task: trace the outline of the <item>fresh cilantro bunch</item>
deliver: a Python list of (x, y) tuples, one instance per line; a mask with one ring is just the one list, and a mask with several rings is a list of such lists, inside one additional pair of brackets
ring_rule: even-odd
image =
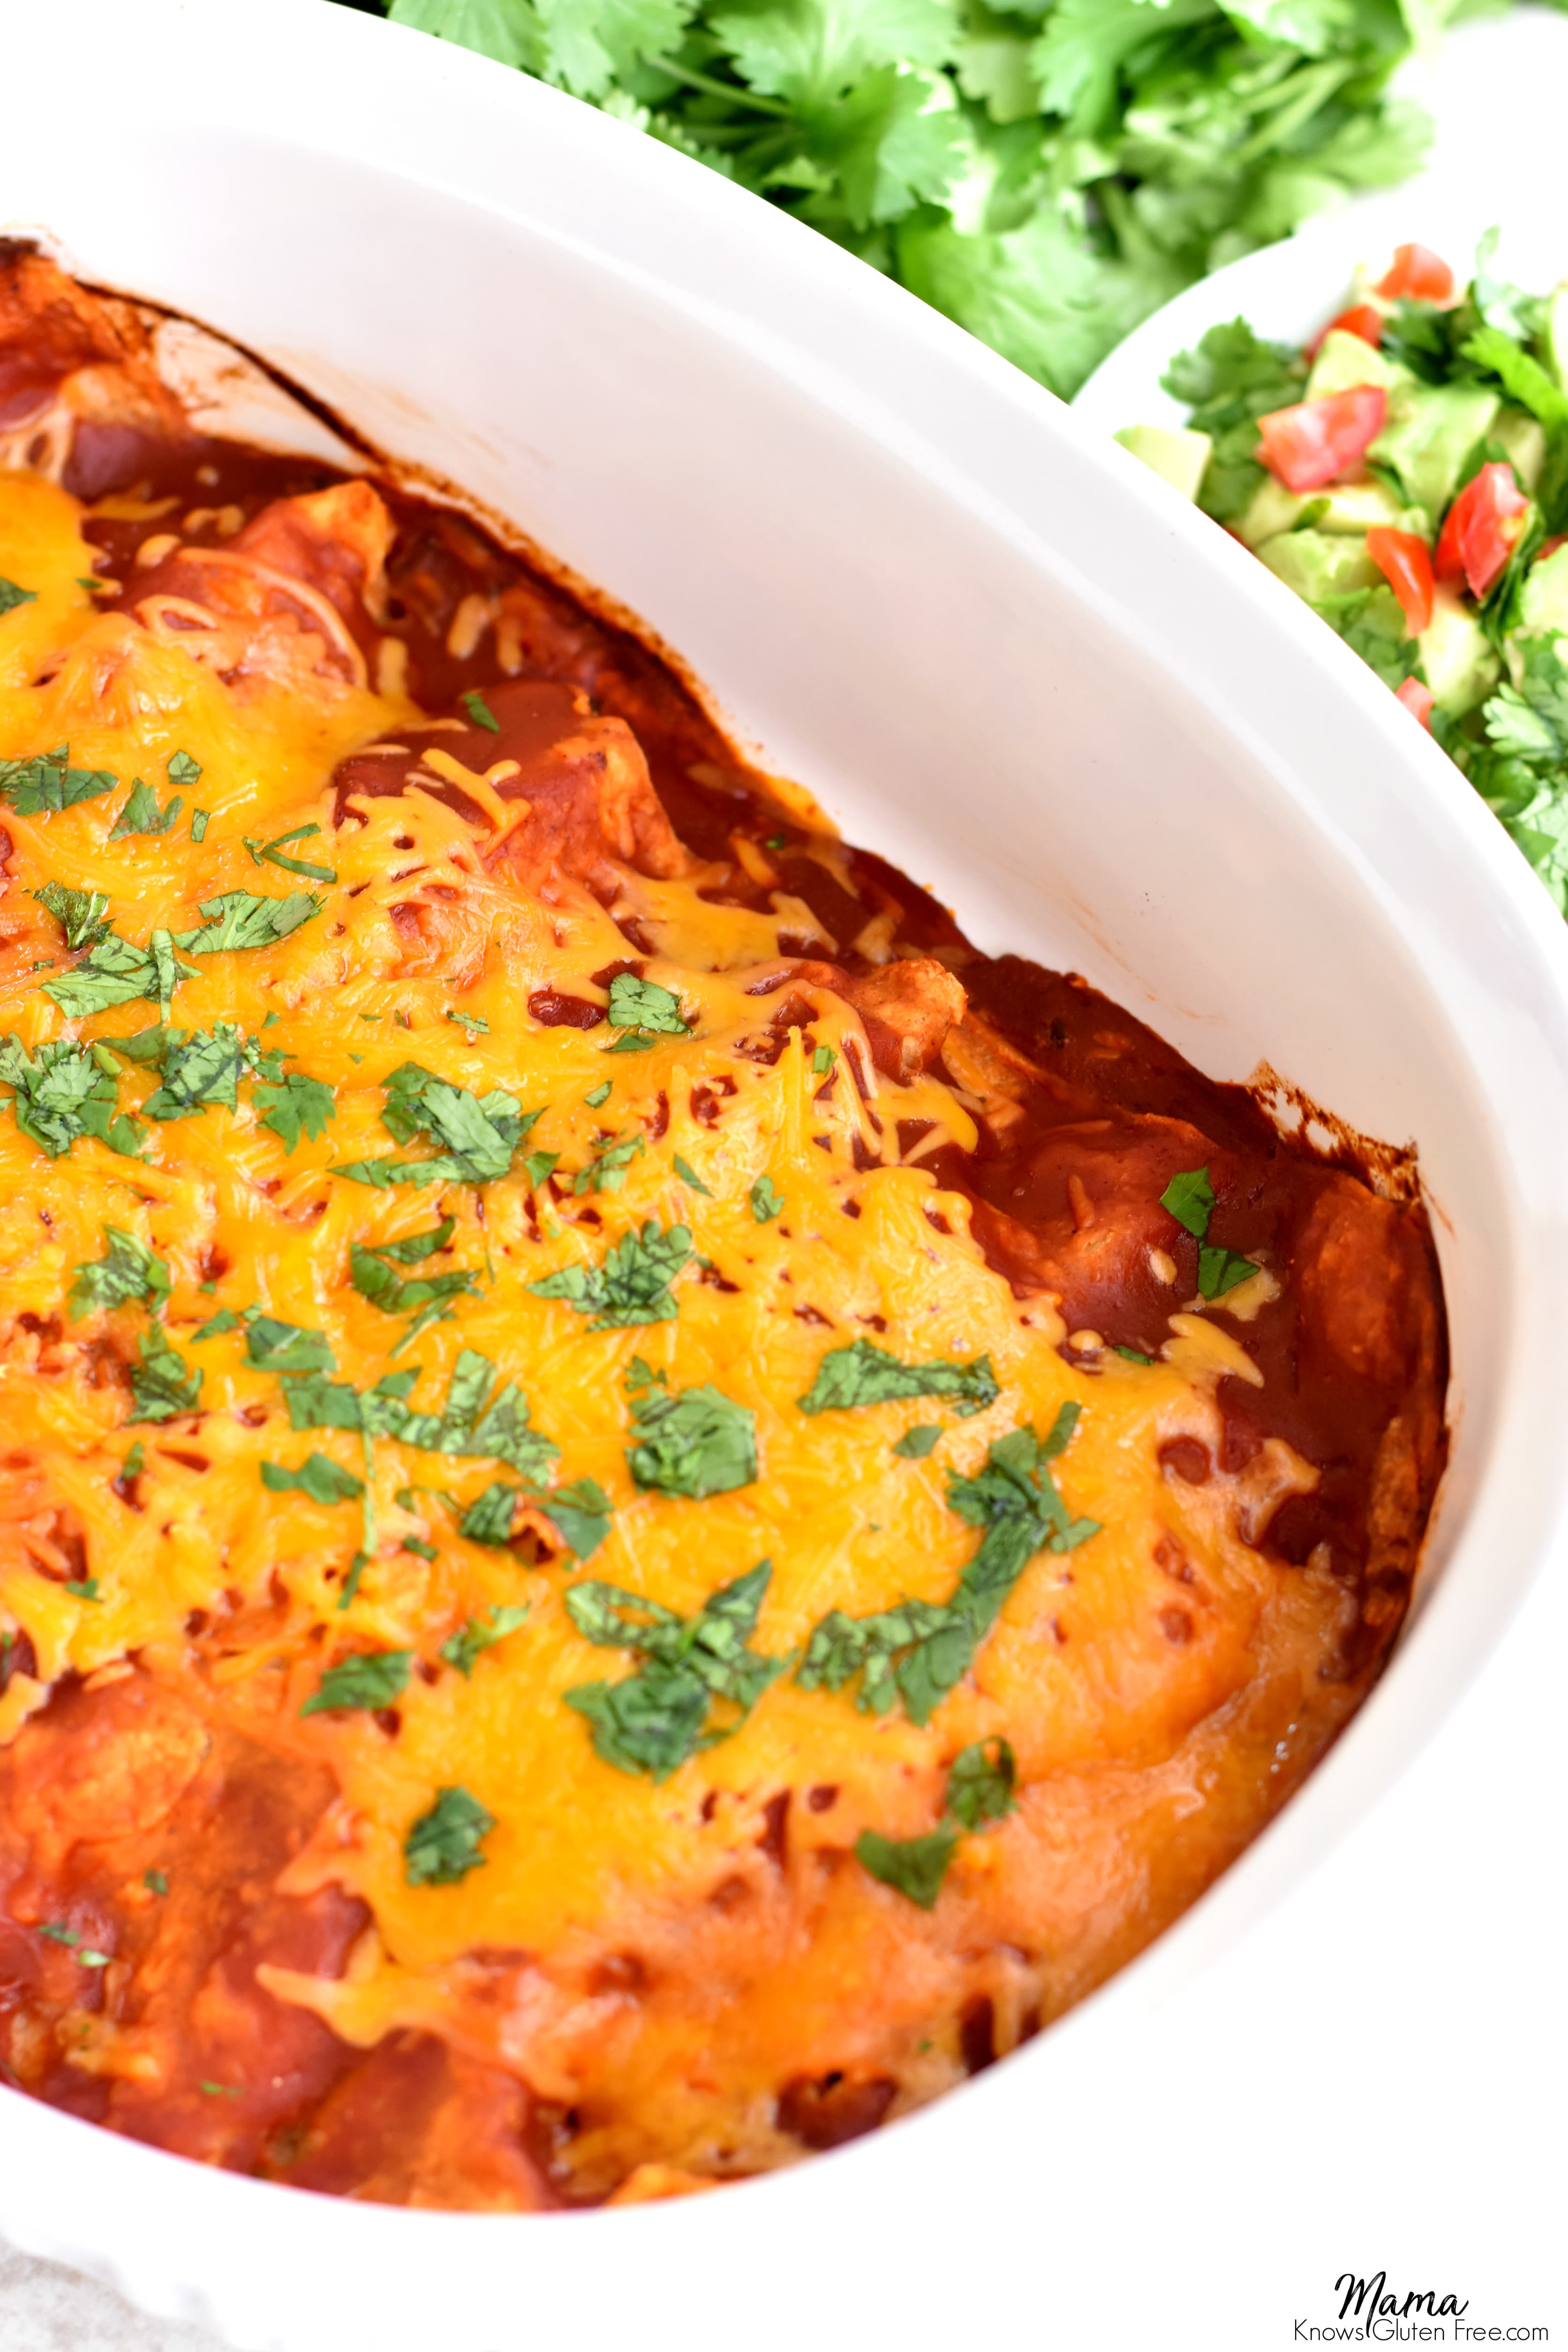
[(593, 102), (761, 194), (896, 278), (1058, 393), (1068, 396), (1110, 348), (1154, 308), (1211, 268), (1290, 232), (1313, 212), (1351, 192), (1400, 182), (1420, 164), (1428, 132), (1419, 110), (1387, 99), (1386, 81), (1421, 31), (1496, 3), (1489, 0), (1057, 0), (992, 8), (978, 0), (382, 0), (391, 19), (472, 48)]

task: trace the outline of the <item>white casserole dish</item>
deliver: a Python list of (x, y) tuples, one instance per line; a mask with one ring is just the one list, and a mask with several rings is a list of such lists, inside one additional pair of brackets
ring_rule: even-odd
[[(0, 2232), (115, 2281), (150, 2309), (204, 2321), (247, 2347), (505, 2352), (548, 2338), (657, 2347), (742, 2327), (749, 2341), (935, 2342), (979, 2322), (1079, 2347), (1130, 2341), (1102, 2325), (1107, 2285), (1040, 2235), (1093, 2118), (1119, 2106), (1141, 2131), (1172, 2132), (1147, 2071), (1151, 2038), (1180, 2037), (1195, 1973), (1232, 1948), (1375, 1802), (1455, 1703), (1564, 1528), (1568, 1464), (1556, 1424), (1568, 1380), (1568, 943), (1537, 885), (1460, 779), (1372, 676), (1248, 557), (1000, 360), (845, 255), (668, 150), (520, 75), (310, 0), (0, 0), (9, 120), (0, 149), (0, 231), (45, 227), (82, 274), (205, 318), (321, 394), (389, 450), (459, 482), (635, 611), (683, 655), (773, 765), (806, 782), (844, 826), (952, 902), (977, 940), (1082, 971), (1218, 1077), (1244, 1079), (1261, 1058), (1358, 1129), (1420, 1148), (1443, 1260), (1455, 1360), (1454, 1448), (1416, 1612), (1385, 1681), (1300, 1798), (1186, 1920), (1062, 2027), (913, 2121), (784, 2176), (679, 2204), (545, 2219), (453, 2216), (340, 2203), (197, 2168), (7, 2095), (0, 2098)], [(1194, 2162), (1222, 2144), (1191, 2116), (1180, 2126)]]

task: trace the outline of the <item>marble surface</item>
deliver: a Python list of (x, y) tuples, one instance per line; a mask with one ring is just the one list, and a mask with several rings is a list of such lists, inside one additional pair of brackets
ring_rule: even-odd
[(149, 2319), (136, 2313), (111, 2289), (58, 2265), (30, 2259), (0, 2242), (0, 2344), (5, 2352), (224, 2352), (218, 2338), (191, 2326)]

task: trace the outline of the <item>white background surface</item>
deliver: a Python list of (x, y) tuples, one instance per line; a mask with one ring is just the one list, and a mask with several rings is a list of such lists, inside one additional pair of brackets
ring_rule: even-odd
[[(1050, 2317), (1053, 2283), (1099, 2281), (1095, 2322), (1062, 2352), (1268, 2352), (1293, 2341), (1296, 2322), (1330, 2323), (1339, 2273), (1386, 2269), (1392, 2286), (1454, 2294), (1472, 2324), (1568, 2330), (1562, 2229), (1561, 1666), (1568, 1624), (1563, 1560), (1535, 1592), (1503, 1648), (1402, 1785), (1320, 1868), (1305, 1890), (1208, 1970), (1182, 2004), (1180, 2044), (1159, 2016), (1129, 2022), (1142, 2063), (1121, 2075), (1145, 2086), (1136, 2108), (1108, 2105), (1087, 2137), (1077, 2106), (1074, 2174), (1038, 2213), (1039, 2304), (1029, 2310), (987, 2308), (984, 2246), (868, 2246), (868, 2263), (971, 2274), (977, 2334), (1007, 2346), (1063, 2345)], [(1520, 202), (1518, 175), (1533, 157), (1560, 181), (1568, 20), (1534, 11), (1461, 35), (1429, 77), (1443, 131), (1437, 173), (1484, 178)], [(216, 2352), (211, 2336), (135, 2316), (109, 2292), (46, 2265), (0, 2254), (0, 2352)], [(748, 2312), (705, 2312), (694, 2280), (689, 2341), (733, 2333), (755, 2344), (836, 2343), (832, 2314), (811, 2298), (808, 2249), (790, 2248)], [(1192, 2163), (1184, 2117), (1226, 2117), (1224, 2165)]]

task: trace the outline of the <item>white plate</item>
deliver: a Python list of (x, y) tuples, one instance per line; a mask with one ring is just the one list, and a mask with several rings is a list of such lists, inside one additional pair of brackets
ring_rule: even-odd
[[(1568, 945), (1538, 887), (1448, 764), (1347, 650), (1235, 545), (995, 356), (821, 239), (671, 152), (536, 83), (314, 0), (0, 0), (8, 113), (0, 150), (0, 224), (47, 224), (85, 273), (191, 311), (279, 362), (392, 446), (463, 482), (653, 623), (780, 766), (809, 782), (849, 830), (934, 886), (979, 939), (1083, 971), (1220, 1077), (1244, 1077), (1261, 1055), (1356, 1126), (1422, 1148), (1445, 1265), (1457, 1365), (1456, 1444), (1421, 1604), (1389, 1675), (1303, 1795), (1184, 1922), (1060, 2028), (911, 2122), (762, 2182), (665, 2207), (537, 2219), (449, 2215), (333, 2201), (203, 2169), (0, 2094), (0, 2226), (19, 2243), (97, 2270), (145, 2305), (288, 2352), (514, 2352), (547, 2340), (600, 2347), (959, 2340), (1263, 2347), (1236, 2219), (1263, 2189), (1259, 2132), (1235, 2120), (1258, 2074), (1276, 2084), (1273, 2181), (1289, 2178), (1321, 2084), (1307, 2046), (1346, 1971), (1378, 1978), (1379, 1923), (1319, 1916), (1312, 1867), (1364, 1819), (1455, 1705), (1563, 1529), (1568, 1486), (1560, 1408), (1568, 1380)], [(1215, 2111), (1182, 2069), (1206, 2044), (1241, 2073)], [(1209, 1994), (1273, 2020), (1263, 2042), (1228, 2051)], [(1349, 2100), (1323, 2145), (1342, 2162), (1362, 2130)], [(1320, 1977), (1291, 1977), (1290, 1951), (1329, 1934)]]

